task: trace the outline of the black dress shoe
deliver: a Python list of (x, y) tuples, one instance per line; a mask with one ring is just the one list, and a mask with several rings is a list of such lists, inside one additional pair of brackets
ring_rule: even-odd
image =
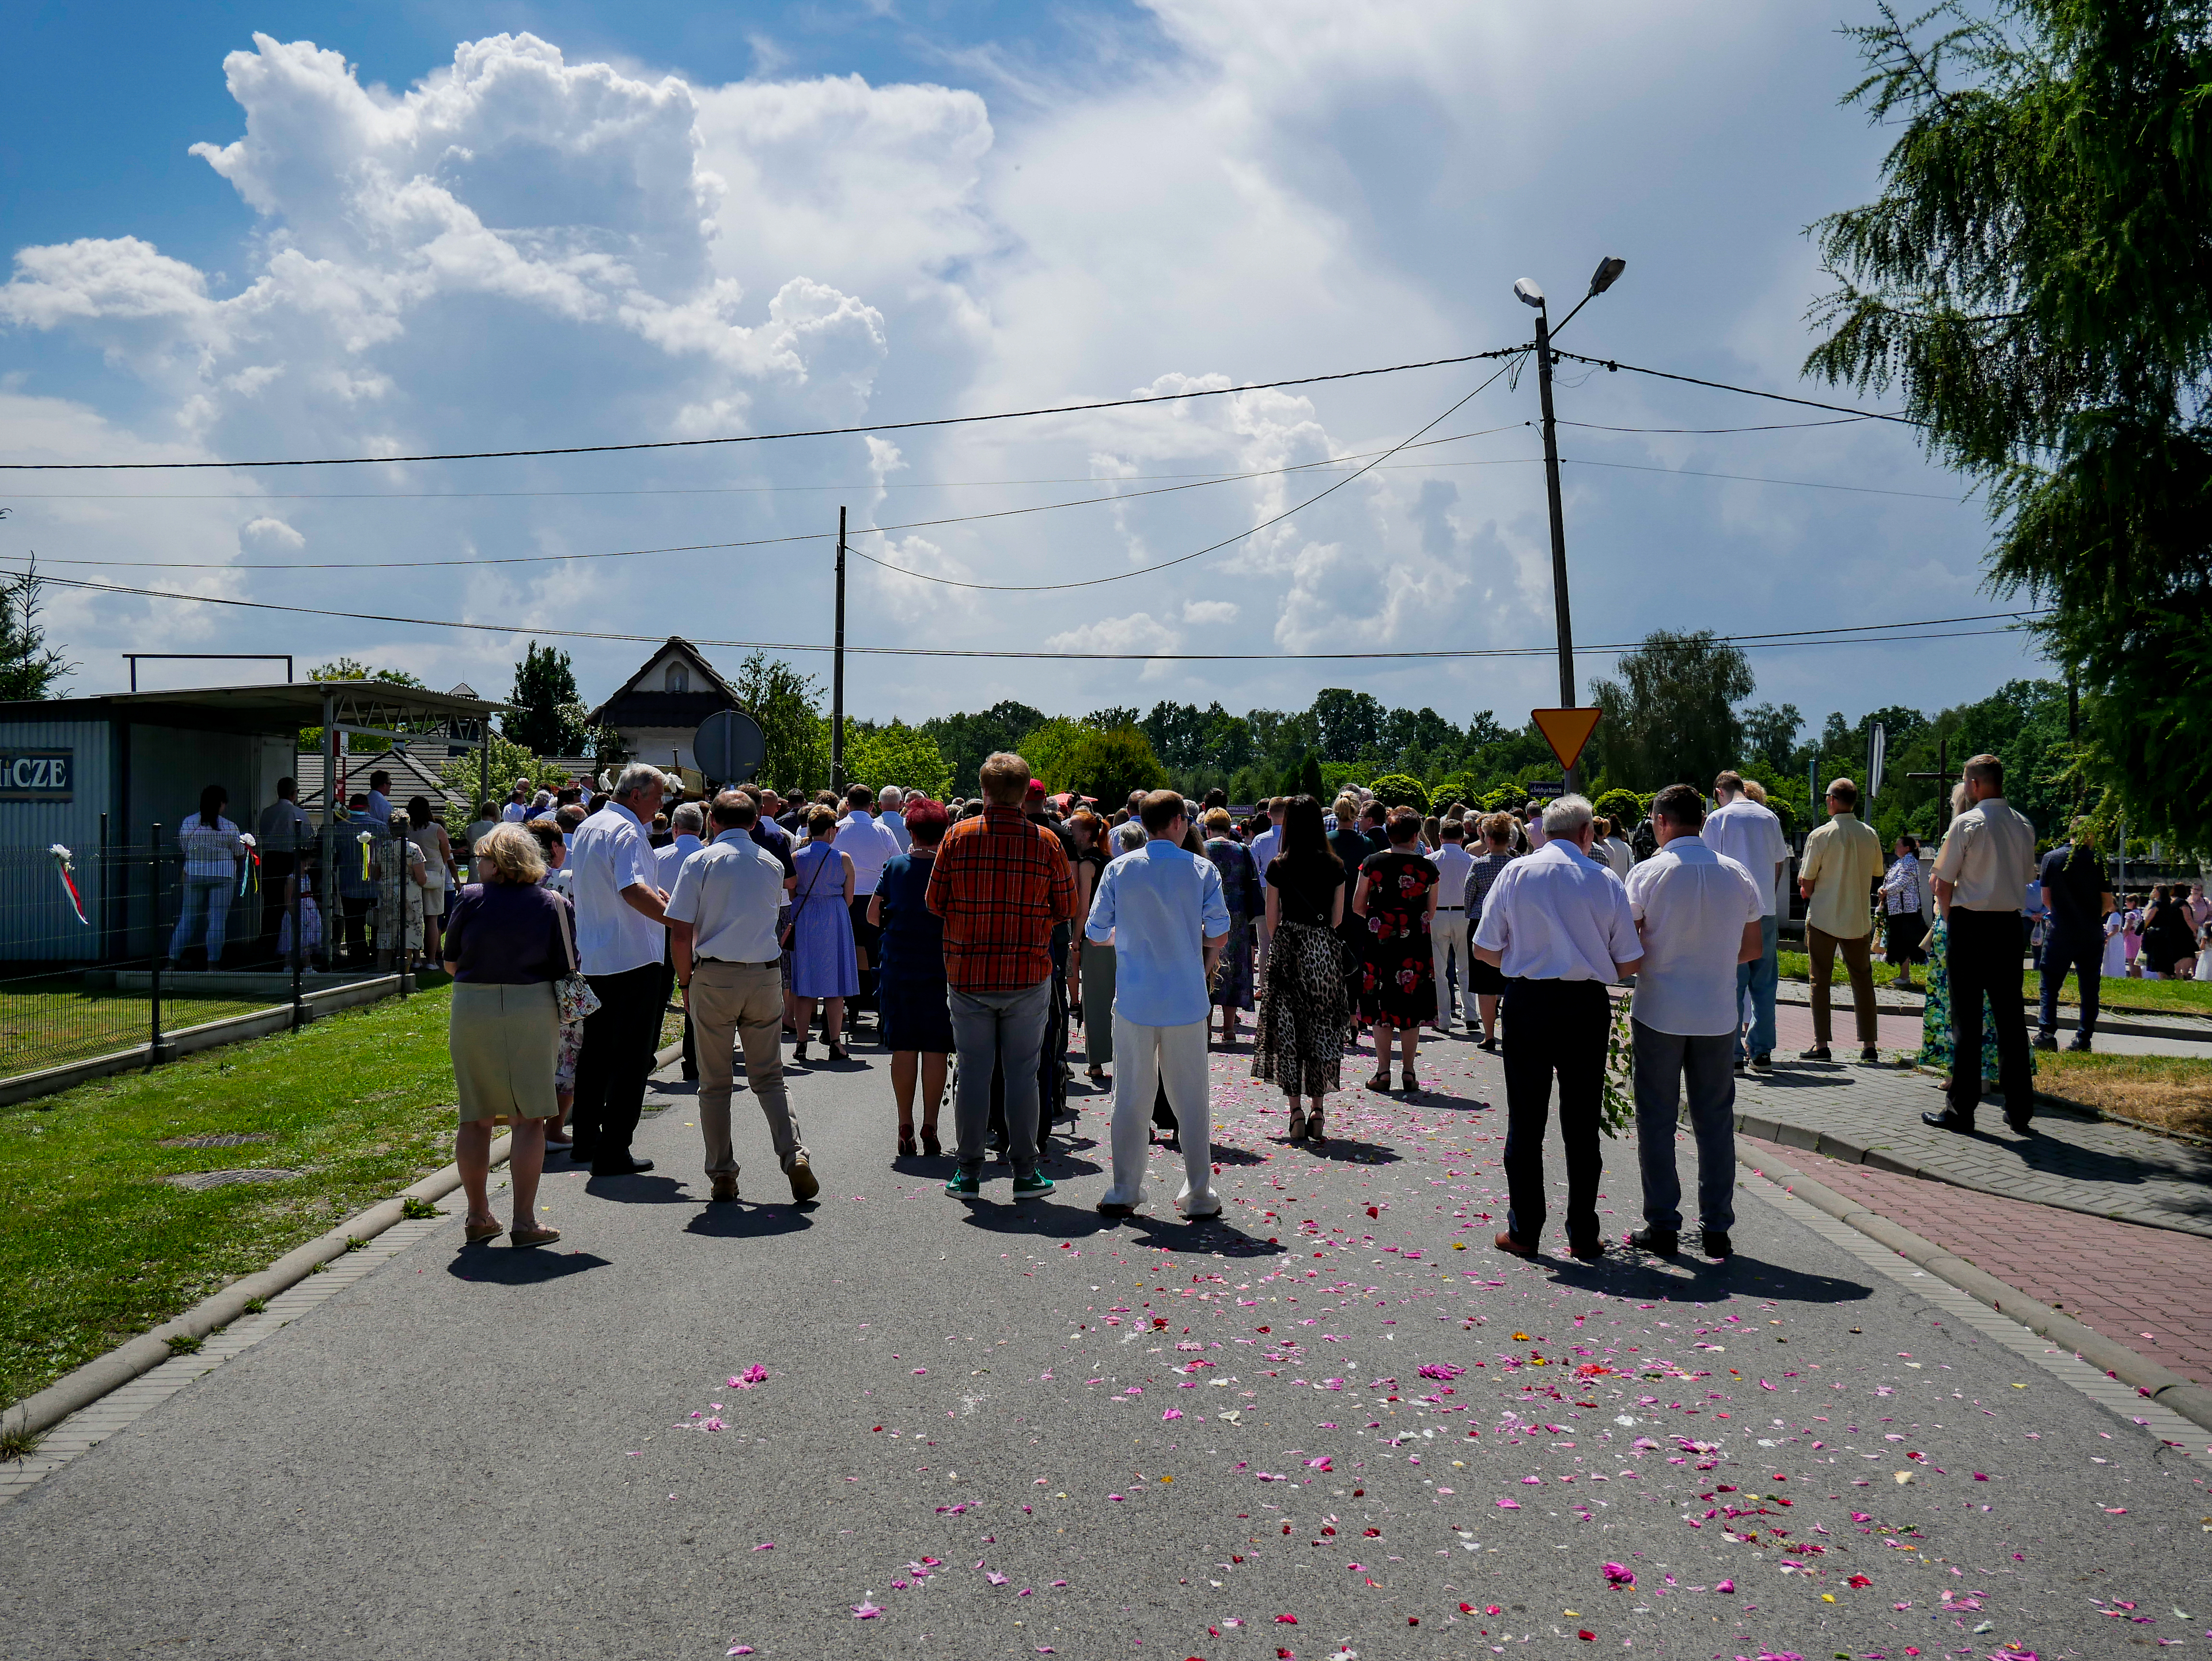
[(1732, 1242), (1729, 1234), (1723, 1231), (1708, 1229), (1702, 1232), (1701, 1245), (1705, 1255), (1712, 1259), (1726, 1259), (1733, 1255)]
[(1971, 1134), (1975, 1127), (1972, 1116), (1960, 1116), (1952, 1110), (1947, 1109), (1940, 1112), (1924, 1112), (1920, 1116), (1923, 1123), (1931, 1127), (1963, 1134)]
[(1661, 1256), (1674, 1256), (1679, 1249), (1679, 1236), (1675, 1231), (1660, 1229), (1655, 1226), (1648, 1226), (1632, 1232), (1626, 1242), (1633, 1247)]
[(1808, 1061), (1827, 1062), (1832, 1060), (1832, 1052), (1827, 1045), (1817, 1045), (1801, 1052), (1801, 1058)]
[(598, 1177), (637, 1175), (650, 1171), (654, 1168), (654, 1162), (650, 1159), (623, 1154), (611, 1160), (602, 1159), (593, 1160), (592, 1175)]
[(2008, 1110), (2004, 1116), (2008, 1128), (2018, 1135), (2026, 1135), (2032, 1133), (2033, 1110), (2026, 1112), (2015, 1114)]
[(1753, 1069), (1759, 1071), (1771, 1070), (1772, 1063), (1771, 1051), (1761, 1051), (1754, 1055), (1751, 1059), (1751, 1065)]

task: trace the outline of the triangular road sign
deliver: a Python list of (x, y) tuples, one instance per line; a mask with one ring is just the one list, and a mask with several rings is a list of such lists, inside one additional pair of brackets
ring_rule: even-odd
[(1600, 718), (1601, 710), (1595, 707), (1558, 709), (1534, 709), (1530, 713), (1565, 770), (1572, 770)]

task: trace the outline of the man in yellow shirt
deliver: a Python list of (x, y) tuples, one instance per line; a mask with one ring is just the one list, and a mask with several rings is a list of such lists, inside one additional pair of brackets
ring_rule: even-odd
[(1857, 818), (1858, 789), (1850, 778), (1837, 778), (1825, 796), (1831, 820), (1808, 835), (1800, 869), (1800, 892), (1808, 900), (1807, 924), (1814, 1046), (1802, 1053), (1804, 1060), (1831, 1061), (1831, 989), (1834, 955), (1840, 951), (1850, 981), (1863, 1062), (1878, 1062), (1876, 1012), (1870, 958), (1873, 929), (1871, 896), (1883, 866), (1879, 835)]

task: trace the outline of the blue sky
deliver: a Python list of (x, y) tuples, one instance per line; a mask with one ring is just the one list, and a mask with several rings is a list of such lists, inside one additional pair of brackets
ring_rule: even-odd
[[(1528, 338), (1517, 276), (1571, 304), (1601, 253), (1626, 256), (1629, 272), (1562, 337), (1566, 348), (1741, 384), (1835, 397), (1797, 378), (1821, 277), (1804, 225), (1870, 192), (1882, 137), (1835, 102), (1856, 66), (1838, 29), (1863, 9), (1680, 1), (1644, 8), (1160, 0), (1150, 6), (758, 5), (699, 15), (583, 4), (10, 8), (0, 44), (21, 75), (0, 117), (0, 204), (15, 270), (0, 293), (0, 453), (11, 459), (211, 459), (612, 442), (864, 423), (1241, 383), (1486, 350)], [(830, 558), (821, 540), (701, 549), (854, 526), (908, 527), (856, 538), (849, 631), (855, 644), (1263, 654), (1261, 662), (1004, 662), (856, 657), (848, 673), (855, 712), (913, 718), (1012, 696), (1068, 712), (1167, 697), (1295, 709), (1329, 684), (1466, 716), (1553, 701), (1557, 673), (1543, 658), (1363, 664), (1288, 660), (1284, 654), (1547, 646), (1553, 619), (1533, 380), (1484, 390), (1413, 451), (1253, 538), (1164, 572), (1143, 569), (1252, 527), (1343, 474), (1285, 471), (1395, 445), (1476, 388), (1487, 369), (1453, 369), (1001, 426), (567, 460), (9, 478), (0, 551), (125, 585), (409, 617), (735, 640), (827, 641)], [(1982, 613), (1983, 515), (1892, 426), (1724, 433), (1603, 430), (1794, 423), (1815, 413), (1567, 365), (1559, 401), (1577, 641), (1631, 642), (1652, 627), (1775, 630)], [(57, 592), (50, 612), (88, 691), (117, 685), (128, 649), (339, 652), (499, 691), (527, 633), (442, 630)], [(1759, 696), (1824, 712), (1962, 702), (2041, 666), (2014, 637), (1757, 651)], [(586, 697), (610, 691), (646, 648), (572, 641)], [(1004, 585), (1117, 581), (1060, 593), (991, 593), (927, 579)]]

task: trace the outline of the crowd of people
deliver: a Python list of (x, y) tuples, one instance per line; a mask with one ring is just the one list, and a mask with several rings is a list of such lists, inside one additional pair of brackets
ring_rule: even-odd
[[(1283, 1092), (1289, 1144), (1325, 1148), (1347, 1057), (1371, 1061), (1367, 1090), (1417, 1092), (1419, 1036), (1462, 1029), (1505, 1064), (1509, 1213), (1499, 1250), (1533, 1255), (1547, 1214), (1541, 1157), (1555, 1083), (1568, 1174), (1565, 1228), (1571, 1253), (1595, 1256), (1599, 1126), (1620, 985), (1633, 986), (1628, 1035), (1650, 1250), (1675, 1250), (1684, 1227), (1674, 1135), (1685, 1100), (1700, 1165), (1697, 1207), (1705, 1250), (1729, 1255), (1735, 1079), (1774, 1067), (1779, 927), (1791, 914), (1790, 841), (1757, 783), (1725, 770), (1711, 793), (1670, 786), (1634, 828), (1610, 822), (1572, 794), (1515, 813), (1390, 806), (1363, 791), (1274, 798), (1240, 820), (1222, 797), (1134, 791), (1119, 806), (1049, 792), (1017, 754), (988, 758), (975, 797), (941, 803), (890, 786), (802, 797), (751, 784), (684, 801), (682, 782), (645, 764), (550, 791), (521, 781), (453, 840), (430, 801), (392, 803), (381, 770), (346, 810), (375, 856), (339, 862), (337, 886), (349, 939), (380, 904), (399, 922), (398, 949), (442, 962), (456, 983), (452, 1035), (472, 1239), (500, 1233), (483, 1189), (493, 1127), (514, 1126), (515, 1244), (559, 1238), (534, 1217), (534, 1188), (549, 1152), (608, 1177), (651, 1170), (631, 1146), (671, 1004), (683, 1012), (683, 1071), (695, 1080), (711, 1202), (739, 1195), (731, 1110), (738, 1053), (794, 1201), (819, 1191), (785, 1073), (819, 1037), (825, 1067), (848, 1066), (864, 1023), (888, 1056), (898, 1157), (942, 1156), (941, 1109), (952, 1103), (951, 1196), (978, 1199), (990, 1153), (1002, 1150), (1019, 1201), (1054, 1192), (1040, 1161), (1073, 1079), (1072, 1041), (1095, 1088), (1112, 1092), (1110, 1216), (1134, 1211), (1154, 1130), (1164, 1128), (1186, 1167), (1175, 1204), (1187, 1217), (1212, 1215), (1209, 1052), (1240, 1050), (1240, 1022), (1251, 1016), (1250, 1075)], [(1966, 763), (1938, 850), (1902, 836), (1886, 856), (1850, 779), (1836, 779), (1795, 863), (1811, 982), (1812, 1063), (1831, 1063), (1834, 960), (1843, 959), (1862, 1062), (1879, 1061), (1875, 953), (1904, 988), (1925, 973), (1923, 1062), (1949, 1070), (1948, 1103), (1929, 1123), (1966, 1131), (1989, 1084), (2019, 1130), (2033, 1117), (2034, 1050), (2055, 1048), (2061, 983), (2078, 979), (2075, 1050), (2090, 1048), (2104, 974), (2212, 977), (2212, 914), (2200, 884), (2120, 902), (2085, 829), (2038, 859), (2034, 829), (2004, 800), (2002, 764), (1987, 755)], [(181, 830), (186, 888), (173, 951), (204, 935), (216, 961), (239, 863), (257, 843), (269, 879), (305, 885), (315, 835), (286, 779), (250, 838), (228, 820), (219, 786)], [(2029, 960), (2043, 973), (2039, 1031), (2030, 1040), (2021, 994)]]

